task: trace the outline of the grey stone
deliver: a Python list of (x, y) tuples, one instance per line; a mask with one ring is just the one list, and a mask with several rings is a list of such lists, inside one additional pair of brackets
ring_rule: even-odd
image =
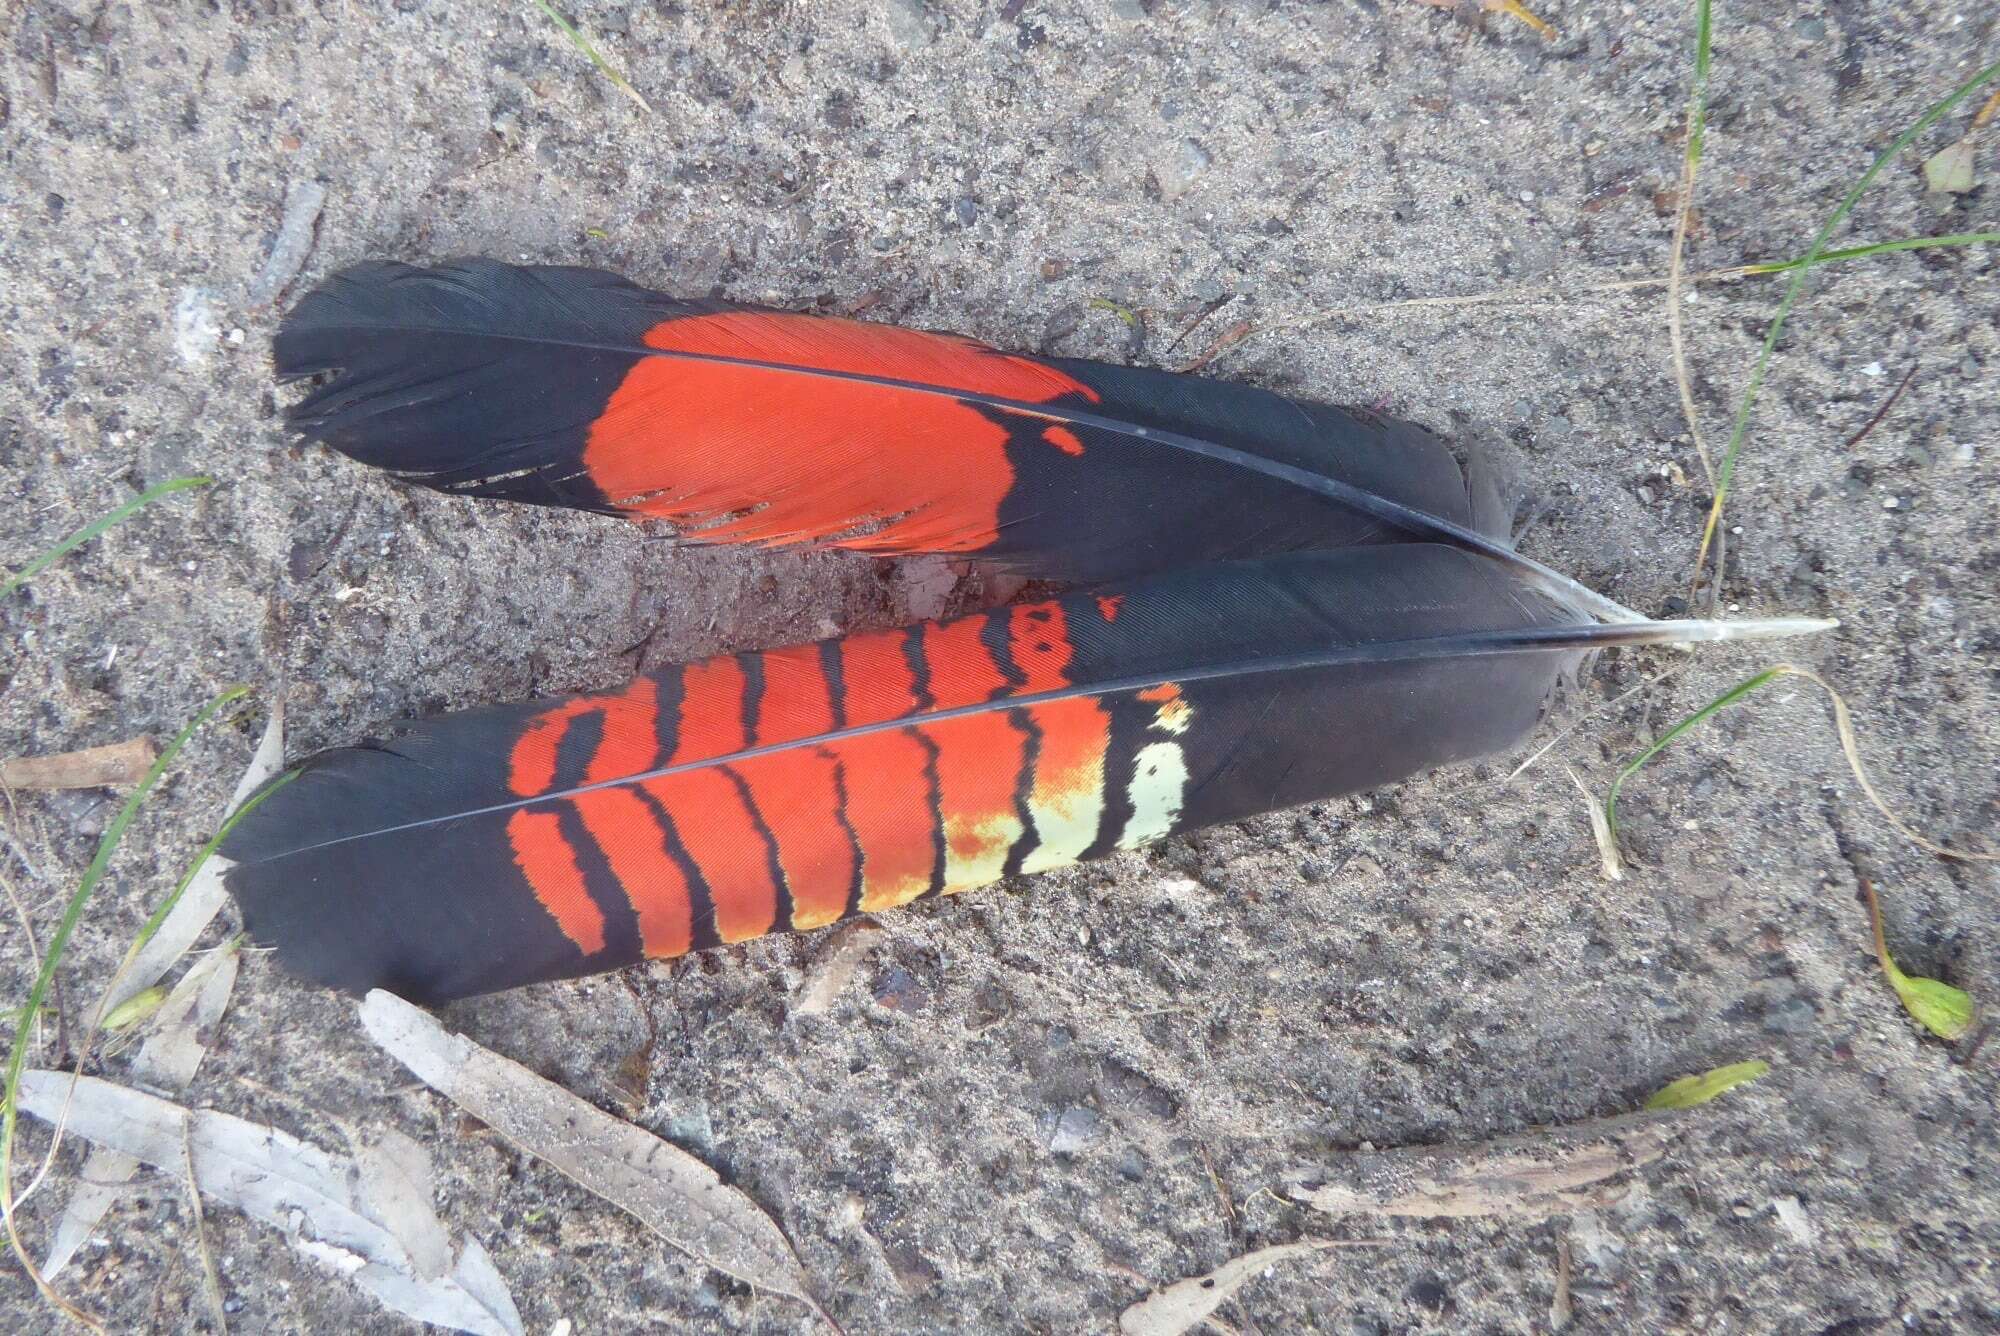
[(898, 46), (908, 50), (920, 49), (931, 44), (937, 37), (937, 26), (922, 0), (883, 0), (883, 13), (891, 37)]
[(1209, 152), (1196, 140), (1189, 138), (1166, 146), (1153, 158), (1152, 169), (1163, 198), (1172, 201), (1189, 190), (1213, 161)]
[(1074, 1155), (1086, 1147), (1095, 1136), (1101, 1121), (1100, 1115), (1089, 1108), (1078, 1106), (1063, 1110), (1056, 1118), (1054, 1129), (1047, 1148), (1056, 1155), (1068, 1156)]
[(1813, 1027), (1817, 1018), (1817, 1011), (1811, 1000), (1795, 995), (1774, 1002), (1767, 1007), (1762, 1021), (1764, 1029), (1772, 1033), (1793, 1035), (1805, 1033)]

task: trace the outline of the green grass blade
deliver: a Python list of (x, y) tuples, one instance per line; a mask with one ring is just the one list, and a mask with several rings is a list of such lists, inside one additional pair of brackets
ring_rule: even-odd
[(612, 66), (578, 30), (547, 0), (535, 0), (536, 4), (562, 31), (573, 46), (590, 60), (596, 68), (624, 94), (650, 115), (654, 109), (616, 68)]
[(106, 871), (117, 846), (142, 805), (192, 736), (226, 705), (247, 694), (248, 687), (230, 687), (211, 701), (172, 739), (102, 835), (96, 853), (68, 903), (16, 1025), (6, 1071), (4, 1095), (0, 1095), (0, 1202), (11, 1219), (13, 1200), (11, 1185), (12, 1155), (17, 1122), (17, 1097), (35, 1016), (39, 1014), (63, 954), (84, 909)]
[(1686, 161), (1692, 167), (1700, 164), (1705, 140), (1705, 109), (1712, 62), (1712, 0), (1698, 0), (1695, 65), (1689, 100), (1686, 152)]
[(173, 890), (160, 904), (142, 927), (127, 951), (126, 963), (137, 956), (175, 907), (197, 875), (238, 823), (274, 793), (297, 777), (301, 771), (295, 770), (284, 773), (246, 800), (226, 818), (192, 861)]
[(1616, 806), (1620, 792), (1628, 779), (1661, 751), (1690, 729), (1727, 707), (1739, 701), (1779, 677), (1790, 675), (1790, 665), (1779, 665), (1756, 675), (1733, 687), (1669, 729), (1625, 765), (1611, 784), (1603, 805), (1604, 814), (1610, 837), (1615, 841), (1617, 832)]
[(211, 485), (214, 479), (204, 476), (192, 476), (170, 480), (150, 488), (65, 538), (35, 558), (0, 585), (0, 598), (6, 597), (22, 584), (38, 575), (75, 548), (93, 539), (159, 498), (180, 491)]
[(2000, 232), (1974, 232), (1931, 237), (1915, 237), (1823, 252), (1808, 266), (1804, 256), (1783, 262), (1768, 262), (1745, 266), (1741, 272), (1747, 275), (1769, 275), (1828, 264), (1865, 258), (1880, 254), (1940, 247), (1953, 247), (2000, 243)]
[(1931, 107), (1874, 160), (1822, 225), (1791, 278), (1765, 338), (1739, 405), (1718, 471), (1716, 492), (1704, 529), (1696, 565), (1697, 577), (1719, 524), (1737, 460), (1746, 437), (1752, 411), (1785, 324), (1802, 291), (1809, 272), (1816, 266), (1833, 233), (1851, 212), (1859, 198), (1887, 166), (1922, 133), (1984, 85), (2000, 77), (2000, 61), (1979, 71), (1946, 97)]

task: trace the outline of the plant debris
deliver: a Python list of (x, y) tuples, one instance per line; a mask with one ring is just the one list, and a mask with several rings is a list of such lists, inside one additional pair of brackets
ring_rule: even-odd
[(1927, 189), (1933, 192), (1959, 194), (1969, 193), (1976, 188), (1977, 182), (1974, 169), (1975, 159), (1974, 147), (1968, 138), (1952, 144), (1927, 158), (1921, 166)]
[[(220, 1021), (232, 993), (240, 958), (234, 948), (212, 953), (183, 976), (152, 1016), (153, 1029), (129, 1064), (131, 1080), (155, 1091), (177, 1095), (189, 1085), (207, 1050), (202, 1037)], [(57, 1228), (42, 1270), (50, 1280), (63, 1270), (120, 1195), (138, 1167), (138, 1159), (117, 1150), (95, 1145), (86, 1159)]]
[(1877, 955), (1884, 974), (1908, 1013), (1934, 1034), (1948, 1041), (1958, 1040), (1972, 1028), (1976, 1008), (1970, 994), (1935, 979), (1906, 975), (1897, 965), (1887, 949), (1879, 900), (1871, 881), (1863, 877), (1860, 881), (1867, 902)]
[(99, 788), (129, 788), (142, 780), (158, 756), (158, 749), (149, 737), (139, 736), (124, 742), (47, 755), (15, 758), (0, 761), (0, 789), (60, 790)]
[(1643, 1107), (1649, 1111), (1668, 1111), (1690, 1109), (1706, 1103), (1738, 1085), (1759, 1079), (1769, 1071), (1769, 1063), (1762, 1060), (1750, 1060), (1716, 1068), (1704, 1073), (1683, 1077), (1673, 1081), (1649, 1098)]
[[(191, 947), (228, 899), (222, 878), (228, 861), (211, 856), (196, 872), (153, 935), (138, 948), (99, 1004), (108, 1013), (160, 980)], [(250, 763), (233, 792), (226, 811), (233, 814), (243, 803), (277, 776), (282, 768), (284, 725), (284, 706), (281, 698), (273, 701), (270, 716)]]
[(1252, 1280), (1269, 1272), (1276, 1263), (1340, 1248), (1379, 1246), (1376, 1240), (1316, 1240), (1268, 1247), (1237, 1257), (1210, 1272), (1180, 1280), (1126, 1308), (1119, 1316), (1118, 1329), (1122, 1336), (1179, 1336), (1202, 1322)]
[(375, 1041), (426, 1083), (527, 1153), (545, 1161), (588, 1190), (630, 1214), (691, 1257), (747, 1284), (802, 1301), (837, 1331), (838, 1327), (820, 1308), (803, 1267), (778, 1225), (749, 1196), (723, 1183), (712, 1168), (642, 1128), (618, 1119), (526, 1068), (445, 1030), (432, 1015), (379, 988), (369, 993), (359, 1009), (363, 1027)]
[(448, 1275), (428, 1280), (420, 1276), (400, 1237), (412, 1231), (409, 1212), (430, 1212), (428, 1190), (386, 1199), (372, 1198), (354, 1162), (328, 1153), (275, 1128), (211, 1110), (192, 1110), (156, 1096), (90, 1076), (73, 1081), (66, 1072), (32, 1071), (22, 1075), (20, 1109), (48, 1122), (63, 1118), (71, 1134), (170, 1172), (192, 1171), (194, 1187), (210, 1198), (284, 1231), (291, 1245), (326, 1269), (345, 1276), (387, 1308), (415, 1319), (483, 1336), (522, 1336), (524, 1327), (504, 1282), (478, 1241), (467, 1236)]
[(140, 992), (109, 1011), (104, 1017), (101, 1028), (108, 1031), (122, 1031), (140, 1023), (157, 1012), (165, 1000), (168, 990), (162, 985), (157, 984)]
[(860, 967), (878, 944), (883, 930), (871, 919), (861, 918), (844, 925), (826, 938), (823, 948), (811, 970), (794, 995), (791, 1011), (795, 1015), (821, 1015), (830, 1010)]
[(1285, 1176), (1283, 1195), (1331, 1215), (1383, 1215), (1422, 1218), (1499, 1217), (1531, 1222), (1605, 1204), (1623, 1196), (1625, 1188), (1605, 1181), (1658, 1160), (1680, 1133), (1680, 1120), (1673, 1115), (1644, 1112), (1544, 1129), (1476, 1144), (1350, 1152), (1328, 1163), (1295, 1170)]
[(314, 180), (293, 183), (288, 191), (279, 228), (265, 262), (249, 289), (248, 304), (253, 308), (262, 308), (278, 298), (302, 269), (314, 243), (317, 223), (324, 206), (327, 194), (326, 187)]
[(574, 48), (582, 54), (623, 94), (649, 115), (654, 111), (651, 105), (616, 67), (611, 64), (580, 31), (546, 0), (535, 0), (536, 4), (561, 31)]

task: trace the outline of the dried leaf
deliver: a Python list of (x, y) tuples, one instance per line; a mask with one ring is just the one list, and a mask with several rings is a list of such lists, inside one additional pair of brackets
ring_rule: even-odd
[(1705, 1073), (1682, 1077), (1668, 1084), (1646, 1101), (1644, 1109), (1650, 1111), (1668, 1111), (1692, 1108), (1708, 1102), (1735, 1086), (1760, 1078), (1769, 1071), (1769, 1063), (1762, 1060), (1750, 1060), (1713, 1069)]
[(337, 1274), (347, 1276), (386, 1307), (416, 1319), (483, 1336), (523, 1336), (523, 1325), (506, 1289), (480, 1245), (468, 1238), (452, 1274), (432, 1281), (419, 1280), (400, 1240), (369, 1215), (369, 1205), (355, 1195), (356, 1167), (352, 1161), (329, 1154), (282, 1131), (211, 1110), (191, 1110), (167, 1100), (97, 1078), (81, 1078), (70, 1099), (71, 1076), (65, 1072), (31, 1071), (22, 1076), (20, 1106), (25, 1111), (48, 1122), (65, 1113), (70, 1133), (174, 1173), (190, 1162), (198, 1189), (207, 1198), (286, 1231), (290, 1244)]
[(1926, 159), (1922, 166), (1927, 188), (1934, 192), (1967, 193), (1975, 189), (1974, 148), (1970, 139), (1958, 141)]
[(1588, 790), (1572, 769), (1565, 767), (1567, 773), (1585, 801), (1588, 821), (1600, 855), (1601, 869), (1608, 880), (1623, 880), (1622, 861), (1606, 809)]
[(1372, 1246), (1374, 1241), (1327, 1240), (1302, 1242), (1265, 1248), (1234, 1259), (1208, 1273), (1183, 1279), (1126, 1308), (1120, 1315), (1117, 1328), (1125, 1336), (1176, 1336), (1195, 1327), (1252, 1280), (1277, 1263), (1305, 1255), (1343, 1247)]
[(436, 1214), (432, 1198), (430, 1157), (421, 1145), (404, 1134), (389, 1128), (357, 1149), (355, 1159), (360, 1197), (367, 1214), (396, 1237), (411, 1260), (415, 1278), (429, 1283), (445, 1275), (452, 1267), (450, 1236)]
[(1622, 1196), (1623, 1188), (1593, 1186), (1660, 1158), (1677, 1134), (1680, 1120), (1673, 1114), (1637, 1113), (1577, 1124), (1542, 1129), (1477, 1144), (1347, 1153), (1331, 1163), (1294, 1170), (1286, 1176), (1284, 1195), (1334, 1215), (1368, 1214), (1433, 1218), (1495, 1216), (1534, 1221), (1598, 1205)]
[(1996, 88), (1993, 93), (1982, 106), (1971, 122), (1971, 129), (1978, 129), (1993, 119), (2000, 111), (2000, 88)]
[[(101, 1004), (107, 1012), (157, 982), (194, 943), (228, 898), (222, 880), (229, 863), (218, 856), (210, 858), (188, 885), (179, 902), (120, 975)], [(282, 700), (277, 700), (250, 764), (236, 786), (226, 810), (232, 812), (282, 771), (284, 711)]]
[[(191, 1081), (207, 1049), (200, 1037), (217, 1023), (226, 1009), (239, 966), (239, 954), (232, 949), (207, 955), (181, 978), (152, 1019), (152, 1030), (130, 1063), (132, 1079), (158, 1091), (178, 1095)], [(92, 1146), (58, 1225), (43, 1272), (50, 1281), (65, 1267), (114, 1204), (137, 1169), (138, 1161), (125, 1153), (102, 1146)]]
[(843, 926), (830, 935), (812, 969), (795, 994), (791, 1010), (796, 1015), (820, 1015), (831, 1009), (840, 994), (879, 942), (882, 929), (870, 919), (857, 919)]
[(158, 749), (149, 737), (141, 736), (124, 742), (48, 755), (0, 760), (0, 788), (52, 790), (129, 787), (140, 783), (157, 759)]
[(429, 1014), (388, 992), (374, 989), (359, 1006), (361, 1021), (369, 1036), (424, 1081), (524, 1151), (548, 1162), (580, 1185), (634, 1216), (676, 1247), (706, 1265), (754, 1286), (802, 1300), (822, 1315), (803, 1267), (779, 1227), (747, 1195), (722, 1183), (712, 1168), (643, 1129), (606, 1113), (559, 1086), (443, 1027)]

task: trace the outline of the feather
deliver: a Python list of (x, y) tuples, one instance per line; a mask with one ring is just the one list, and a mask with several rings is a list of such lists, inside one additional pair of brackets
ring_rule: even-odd
[(1089, 593), (793, 648), (725, 656), (640, 677), (618, 691), (441, 716), (386, 742), (317, 755), (233, 830), (222, 850), (249, 932), (300, 974), (351, 991), (381, 986), (426, 1003), (591, 972), (843, 918), (1139, 846), (1163, 836), (1354, 791), (1516, 745), (1538, 721), (1559, 677), (1593, 648), (1812, 629), (1811, 623), (1594, 623), (1502, 565), (1443, 544), (1369, 546), (1193, 567)]
[(1414, 424), (1208, 379), (1086, 361), (1009, 355), (963, 337), (659, 295), (601, 271), (470, 259), (423, 270), (396, 263), (364, 263), (331, 276), (290, 312), (273, 346), (280, 377), (329, 376), (289, 413), (294, 427), (360, 461), (441, 491), (665, 519), (695, 542), (826, 545), (886, 555), (926, 552), (971, 555), (1037, 578), (1092, 584), (1196, 562), (1418, 539), (1484, 552), (1547, 591), (1610, 621), (1641, 621), (1638, 615), (1511, 550), (1506, 509), (1485, 504), (1443, 441)]

